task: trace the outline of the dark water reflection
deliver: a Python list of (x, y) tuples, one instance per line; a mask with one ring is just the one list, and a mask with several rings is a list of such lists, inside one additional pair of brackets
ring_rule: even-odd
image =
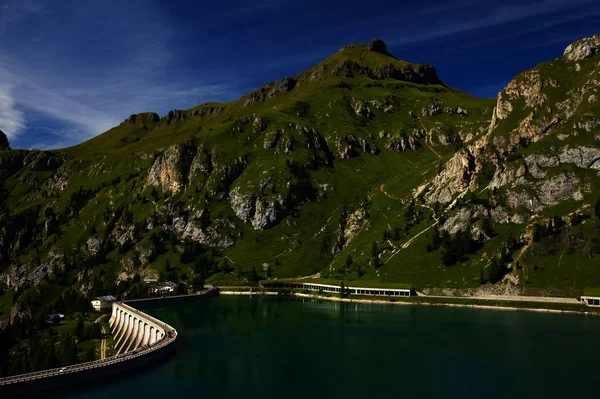
[(291, 298), (257, 297), (220, 297), (178, 308), (152, 310), (154, 315), (175, 327), (179, 332), (177, 355), (165, 364), (121, 380), (72, 393), (69, 398), (102, 398), (149, 397), (175, 398), (196, 397), (212, 394), (227, 397), (336, 397), (411, 396), (423, 398), (507, 398), (597, 397), (600, 385), (600, 317), (452, 308), (350, 304)]

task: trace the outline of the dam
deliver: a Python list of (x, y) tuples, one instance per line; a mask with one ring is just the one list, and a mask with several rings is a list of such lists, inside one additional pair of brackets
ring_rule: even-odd
[(175, 338), (177, 333), (173, 328), (146, 314), (124, 303), (114, 303), (112, 309), (112, 314), (109, 323), (112, 332), (115, 337), (115, 348), (117, 356), (140, 348), (151, 346), (165, 338)]
[(215, 287), (194, 295), (189, 295), (135, 300), (113, 303), (109, 325), (115, 337), (115, 355), (102, 360), (98, 360), (52, 369), (0, 378), (0, 397), (4, 398), (8, 396), (19, 395), (28, 395), (45, 391), (53, 391), (63, 388), (68, 388), (88, 383), (95, 383), (110, 378), (120, 377), (140, 368), (149, 368), (175, 351), (175, 343), (178, 333), (173, 327), (145, 313), (137, 308), (152, 307), (165, 307), (200, 300), (218, 295), (219, 289)]

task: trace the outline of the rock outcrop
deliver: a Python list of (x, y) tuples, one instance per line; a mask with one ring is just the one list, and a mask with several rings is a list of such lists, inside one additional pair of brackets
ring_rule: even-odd
[(440, 115), (442, 113), (442, 109), (439, 101), (437, 97), (432, 97), (431, 99), (431, 103), (422, 109), (422, 115), (425, 117)]
[(256, 230), (260, 231), (273, 226), (285, 215), (288, 209), (288, 201), (280, 195), (269, 196), (265, 196), (261, 193), (248, 193), (242, 194), (240, 187), (236, 187), (231, 191), (229, 196), (231, 207), (238, 218), (247, 223), (251, 223), (252, 227)]
[(371, 40), (367, 47), (368, 51), (376, 52), (381, 54), (388, 55), (387, 46), (384, 41), (378, 38), (374, 38), (376, 39)]
[(456, 195), (465, 191), (469, 188), (471, 180), (476, 168), (476, 158), (467, 150), (459, 150), (448, 162), (443, 169), (441, 173), (434, 178), (431, 183), (431, 189), (427, 195), (427, 202), (432, 203), (438, 202), (445, 204), (451, 202)]
[(296, 79), (292, 78), (287, 78), (266, 84), (258, 90), (249, 94), (246, 98), (243, 106), (249, 106), (253, 104), (266, 101), (281, 94), (288, 92), (294, 89), (297, 83)]
[(599, 52), (600, 46), (600, 35), (594, 35), (594, 36), (582, 39), (575, 42), (569, 45), (565, 50), (563, 55), (567, 59), (571, 61), (581, 61), (585, 59), (589, 58)]
[(147, 179), (147, 185), (151, 186), (160, 187), (166, 192), (177, 192), (183, 189), (187, 180), (189, 171), (197, 149), (189, 143), (181, 143), (169, 147), (161, 154), (157, 158), (149, 171)]
[(391, 137), (386, 147), (390, 150), (397, 152), (402, 152), (415, 150), (421, 147), (421, 143), (413, 136), (408, 136), (402, 132)]
[(62, 159), (61, 159), (53, 153), (46, 151), (32, 150), (26, 154), (23, 161), (24, 165), (33, 171), (46, 171), (55, 170), (59, 168), (62, 163)]
[(0, 150), (5, 149), (10, 149), (9, 142), (6, 135), (0, 129)]
[[(564, 68), (562, 58), (551, 62), (520, 74), (499, 93), (487, 133), (456, 154), (429, 183), (415, 190), (415, 197), (423, 193), (427, 203), (456, 204), (459, 199), (469, 193), (481, 193), (486, 189), (494, 191), (493, 200), (487, 205), (490, 217), (500, 223), (525, 223), (530, 218), (548, 208), (566, 201), (580, 201), (591, 192), (592, 187), (588, 180), (591, 175), (578, 173), (572, 169), (600, 170), (600, 148), (593, 134), (600, 126), (592, 110), (577, 111), (594, 101), (600, 87), (600, 77), (596, 71), (590, 73), (586, 84), (572, 87), (567, 84), (565, 76), (556, 72), (559, 67)], [(599, 53), (600, 35), (576, 41), (565, 50), (564, 59), (580, 62), (583, 68), (585, 62), (596, 64), (594, 60), (587, 60)], [(481, 216), (471, 212), (472, 207), (459, 203), (459, 220), (455, 217), (448, 220), (445, 229), (451, 231), (457, 230), (453, 226)], [(422, 110), (425, 117), (439, 113), (439, 104), (434, 98), (431, 104)], [(566, 144), (561, 146), (554, 142), (550, 145), (538, 144), (553, 135)], [(448, 114), (469, 115), (453, 108), (447, 107), (443, 110)], [(521, 153), (523, 149), (535, 145), (536, 149), (525, 155)]]
[(360, 231), (364, 229), (369, 223), (369, 213), (363, 205), (351, 213), (346, 211), (342, 212), (338, 229), (338, 235), (335, 243), (331, 251), (334, 255), (342, 251), (344, 247), (352, 241)]
[(129, 116), (126, 120), (127, 123), (132, 125), (137, 123), (148, 124), (155, 124), (159, 122), (160, 118), (158, 114), (154, 113), (139, 113), (137, 114), (133, 114)]
[(421, 84), (441, 84), (441, 82), (434, 67), (428, 64), (418, 64), (420, 65), (409, 64), (399, 67), (392, 64), (388, 64), (376, 70), (374, 74), (378, 79), (393, 79)]

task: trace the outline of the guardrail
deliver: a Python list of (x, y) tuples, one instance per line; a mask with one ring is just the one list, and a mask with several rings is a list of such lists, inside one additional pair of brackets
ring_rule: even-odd
[[(64, 367), (46, 370), (30, 373), (13, 376), (0, 379), (0, 386), (22, 382), (25, 382), (60, 375), (66, 375), (78, 372), (107, 366), (118, 363), (127, 361), (147, 354), (160, 349), (170, 344), (175, 341), (177, 337), (177, 333), (175, 329), (165, 323), (159, 322), (165, 328), (166, 334), (161, 340), (151, 345), (134, 350), (123, 354), (110, 357), (103, 360), (97, 360)], [(146, 317), (156, 320), (147, 314), (140, 312)]]
[[(177, 331), (171, 326), (147, 314), (132, 307), (130, 304), (136, 301), (127, 301), (121, 304), (128, 307), (164, 328), (165, 336), (160, 340), (152, 344), (118, 355), (101, 360), (96, 360), (79, 364), (18, 375), (0, 378), (0, 387), (21, 383), (40, 380), (45, 378), (68, 375), (89, 370), (98, 369), (132, 360), (159, 350), (173, 343), (177, 337)], [(209, 296), (216, 291), (218, 292), (218, 287), (208, 289), (203, 293), (195, 296)], [(155, 298), (159, 300), (165, 298)]]

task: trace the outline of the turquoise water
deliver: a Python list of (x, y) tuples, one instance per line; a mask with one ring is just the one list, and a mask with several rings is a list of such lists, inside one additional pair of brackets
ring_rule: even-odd
[(306, 299), (267, 297), (230, 297), (224, 296), (176, 308), (154, 310), (150, 313), (175, 327), (179, 333), (177, 355), (165, 363), (123, 379), (77, 391), (63, 398), (119, 398), (144, 397), (179, 398), (212, 395), (251, 398), (280, 396), (289, 398), (354, 397), (398, 397), (408, 395), (420, 398), (550, 398), (597, 397), (600, 380), (600, 317), (438, 307), (398, 306), (338, 303)]

